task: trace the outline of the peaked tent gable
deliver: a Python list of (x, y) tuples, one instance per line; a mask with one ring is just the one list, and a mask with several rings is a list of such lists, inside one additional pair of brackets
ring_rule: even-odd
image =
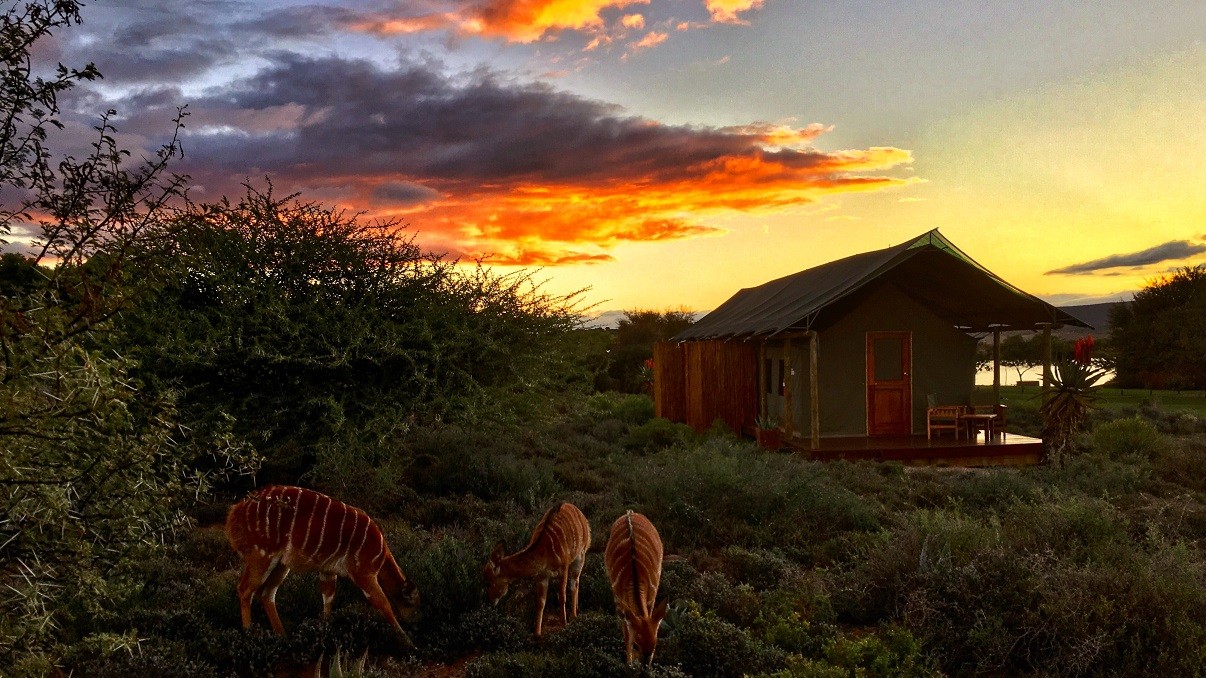
[[(1008, 283), (975, 261), (934, 229), (910, 241), (885, 249), (851, 256), (742, 290), (692, 326), (675, 336), (673, 340), (713, 339), (760, 335), (773, 335), (792, 329), (811, 330), (818, 313), (868, 285), (889, 277), (895, 278), (908, 293), (931, 306), (950, 321), (970, 331), (987, 331), (996, 326), (1006, 326), (1010, 329), (1032, 329), (1040, 323), (1067, 324), (1088, 327), (1085, 323)], [(924, 253), (925, 267), (903, 267), (906, 263)], [(952, 291), (976, 289), (976, 296)], [(912, 283), (901, 274), (911, 275), (919, 280)], [(942, 303), (943, 294), (949, 295), (949, 303)], [(942, 274), (954, 278), (945, 281)]]

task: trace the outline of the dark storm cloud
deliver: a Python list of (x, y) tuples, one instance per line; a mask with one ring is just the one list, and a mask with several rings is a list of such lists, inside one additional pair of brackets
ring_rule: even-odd
[(1185, 240), (1168, 242), (1142, 251), (1115, 255), (1048, 271), (1045, 275), (1062, 274), (1074, 275), (1081, 274), (1097, 274), (1104, 270), (1123, 267), (1139, 267), (1167, 261), (1183, 260), (1206, 251), (1206, 244), (1193, 243)]
[(71, 64), (94, 62), (109, 84), (148, 83), (179, 83), (184, 80), (204, 73), (214, 66), (237, 57), (242, 48), (254, 42), (236, 39), (231, 27), (239, 21), (241, 4), (226, 2), (156, 2), (150, 1), (116, 5), (85, 6), (82, 25), (65, 34), (68, 41), (64, 56)]
[(756, 136), (707, 128), (665, 126), (640, 118), (622, 116), (618, 108), (539, 85), (505, 82), (490, 74), (480, 74), (457, 84), (428, 67), (412, 65), (388, 72), (366, 62), (334, 58), (310, 59), (294, 54), (280, 54), (275, 66), (192, 103), (196, 124), (237, 127), (240, 113), (290, 106), (302, 112), (297, 127), (255, 137), (242, 132), (211, 135), (193, 156), (197, 163), (238, 171), (253, 158), (258, 170), (300, 177), (346, 173), (398, 173), (456, 181), (515, 180), (528, 177), (549, 181), (586, 181), (614, 179), (621, 167), (625, 179), (668, 181), (679, 178), (684, 169), (736, 156), (758, 156), (790, 170), (815, 169), (822, 172), (834, 157), (811, 150), (762, 151)]
[(258, 34), (265, 36), (294, 39), (315, 37), (353, 24), (362, 19), (362, 14), (346, 8), (314, 5), (299, 7), (289, 7), (269, 12), (258, 18), (241, 24), (239, 28), (241, 32), (251, 35)]

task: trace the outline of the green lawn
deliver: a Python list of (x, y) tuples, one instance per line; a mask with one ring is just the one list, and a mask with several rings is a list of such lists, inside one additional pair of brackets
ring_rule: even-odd
[[(1167, 411), (1187, 410), (1201, 417), (1206, 417), (1206, 391), (1179, 391), (1136, 389), (1122, 389), (1106, 387), (1099, 390), (1100, 397), (1099, 406), (1110, 408), (1137, 407), (1147, 404), (1155, 404)], [(1024, 403), (1037, 404), (1040, 390), (1034, 386), (1001, 386), (1002, 401), (1007, 405), (1024, 404)], [(988, 402), (991, 398), (992, 386), (976, 386), (975, 402)]]

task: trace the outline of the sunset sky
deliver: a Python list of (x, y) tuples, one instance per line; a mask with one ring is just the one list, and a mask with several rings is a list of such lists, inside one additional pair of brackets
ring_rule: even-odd
[(162, 141), (177, 105), (189, 105), (181, 171), (191, 174), (194, 200), (241, 194), (240, 183), (271, 178), (277, 191), (406, 222), (427, 248), (500, 266), (537, 268), (553, 292), (590, 287), (585, 299), (600, 309), (711, 309), (739, 289), (847, 255), (896, 244), (935, 227), (982, 264), (1023, 289), (1061, 304), (1120, 299), (1170, 269), (1206, 262), (1206, 4), (1199, 0), (805, 2), (786, 0), (382, 0), (331, 2), (97, 0), (86, 5), (83, 26), (60, 30), (41, 55), (73, 66), (94, 60), (106, 79), (80, 88), (67, 103), (88, 123), (110, 106), (128, 146), (150, 148)]

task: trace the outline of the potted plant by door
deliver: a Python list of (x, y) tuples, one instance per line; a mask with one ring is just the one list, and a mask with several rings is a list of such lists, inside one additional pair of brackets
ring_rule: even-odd
[(766, 449), (773, 451), (779, 450), (782, 446), (782, 434), (778, 426), (778, 422), (772, 417), (762, 417), (760, 416), (755, 418), (755, 436), (758, 445)]

